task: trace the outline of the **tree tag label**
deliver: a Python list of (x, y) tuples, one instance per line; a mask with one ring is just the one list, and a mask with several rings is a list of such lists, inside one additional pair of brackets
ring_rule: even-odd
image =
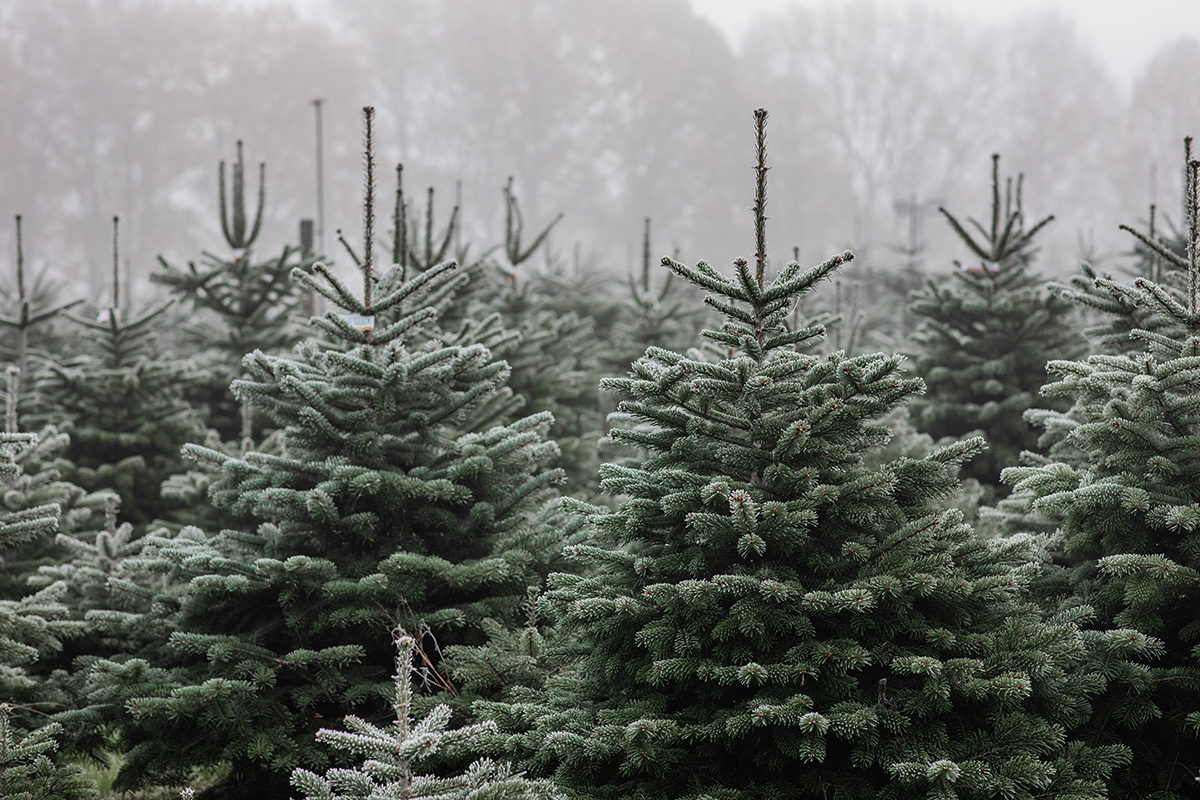
[(96, 318), (96, 322), (101, 323), (106, 323), (114, 320), (119, 321), (119, 309), (113, 308), (105, 308), (99, 310)]
[(369, 331), (374, 329), (374, 315), (348, 314), (343, 314), (339, 317), (349, 325), (361, 331)]
[(999, 273), (999, 263), (994, 261), (977, 260), (965, 261), (961, 263), (961, 270), (967, 272), (974, 272), (981, 273), (985, 272), (992, 273)]

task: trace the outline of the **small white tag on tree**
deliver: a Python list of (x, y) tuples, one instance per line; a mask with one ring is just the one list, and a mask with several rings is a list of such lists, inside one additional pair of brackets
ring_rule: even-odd
[(99, 310), (96, 319), (97, 323), (104, 323), (119, 319), (119, 309), (113, 308), (105, 308)]
[(374, 329), (374, 315), (348, 314), (343, 314), (339, 317), (349, 325), (361, 331), (369, 331)]

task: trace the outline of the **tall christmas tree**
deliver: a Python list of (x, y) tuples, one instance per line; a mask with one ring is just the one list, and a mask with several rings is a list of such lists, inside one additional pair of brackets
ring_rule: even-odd
[(998, 155), (992, 157), (992, 209), (988, 227), (970, 219), (967, 226), (945, 209), (940, 209), (971, 254), (971, 258), (960, 262), (951, 285), (930, 281), (926, 292), (916, 298), (911, 310), (921, 323), (914, 337), (920, 350), (914, 355), (915, 371), (927, 384), (927, 394), (911, 403), (916, 427), (938, 439), (982, 432), (989, 443), (988, 451), (964, 466), (964, 476), (978, 479), (983, 484), (997, 488), (1003, 467), (1018, 464), (1021, 451), (1037, 449), (1037, 434), (1023, 419), (1024, 412), (1035, 405), (1039, 388), (1046, 382), (1045, 364), (1050, 358), (1080, 355), (1083, 345), (1072, 319), (1072, 304), (1051, 292), (1043, 280), (1030, 271), (1036, 234), (1054, 218), (1049, 216), (1028, 227), (1024, 216), (1021, 178), (1001, 184)]
[(1068, 615), (1047, 619), (1025, 597), (1027, 547), (1020, 543), (984, 542), (937, 500), (957, 490), (956, 465), (981, 447), (977, 439), (870, 468), (863, 460), (890, 438), (878, 419), (920, 389), (921, 381), (902, 374), (900, 355), (815, 356), (796, 349), (822, 331), (785, 323), (796, 300), (853, 256), (846, 252), (806, 271), (793, 261), (769, 278), (765, 239), (765, 111), (755, 111), (758, 150), (754, 263), (738, 260), (730, 277), (701, 261), (695, 268), (664, 258), (670, 270), (710, 292), (705, 303), (726, 317), (722, 328), (702, 333), (723, 352), (719, 359), (650, 348), (628, 376), (605, 385), (628, 396), (621, 408), (647, 424), (613, 433), (651, 453), (641, 465), (605, 467), (602, 486), (618, 506), (614, 510), (569, 503), (591, 520), (590, 538), (567, 549), (585, 567), (583, 576), (553, 574), (545, 602), (573, 642), (579, 662), (515, 703), (485, 706), (508, 735), (503, 745), (580, 798), (965, 798), (1104, 797), (1102, 777), (1122, 749), (1090, 750), (1069, 739), (1068, 729), (1085, 718), (1089, 679), (1076, 671), (1083, 655), (1080, 634)]
[(207, 532), (194, 528), (147, 538), (143, 564), (187, 583), (171, 620), (177, 629), (160, 659), (116, 658), (96, 664), (91, 673), (93, 712), (108, 718), (127, 760), (118, 785), (179, 781), (194, 768), (224, 766), (230, 771), (213, 796), (265, 800), (289, 797), (288, 776), (297, 766), (323, 771), (332, 755), (314, 739), (318, 730), (351, 713), (370, 722), (386, 719), (393, 686), (391, 629), (398, 623), (413, 632), (424, 661), (423, 687), (455, 696), (441, 653), (448, 645), (483, 643), (485, 618), (520, 626), (521, 601), (529, 585), (539, 585), (558, 549), (560, 530), (546, 507), (563, 472), (548, 466), (558, 449), (544, 437), (551, 421), (544, 413), (478, 432), (474, 413), (506, 390), (507, 367), (482, 346), (445, 346), (426, 329), (436, 326), (437, 307), (423, 304), (456, 278), (452, 261), (403, 280), (397, 268), (380, 275), (373, 266), (373, 169), (370, 109), (366, 109), (367, 173), (360, 295), (320, 265), (294, 276), (341, 311), (315, 320), (325, 338), (305, 341), (292, 359), (253, 352), (243, 362), (250, 376), (232, 385), (238, 398), (248, 398), (284, 432), (281, 452), (250, 450), (238, 456), (192, 445), (187, 452), (217, 472), (209, 492), (213, 504), (259, 522), (252, 530)]
[(1187, 186), (1187, 249), (1182, 257), (1141, 232), (1137, 238), (1189, 279), (1182, 296), (1143, 276), (1126, 285), (1099, 278), (1097, 286), (1123, 302), (1146, 309), (1148, 318), (1165, 319), (1177, 334), (1135, 329), (1141, 351), (1093, 355), (1085, 361), (1053, 360), (1048, 367), (1057, 379), (1042, 391), (1075, 401), (1070, 413), (1040, 421), (1061, 430), (1074, 458), (1005, 471), (1005, 480), (1014, 485), (1013, 500), (1054, 521), (1061, 533), (1050, 545), (1063, 570), (1051, 570), (1041, 586), (1049, 603), (1067, 606), (1086, 604), (1097, 609), (1096, 630), (1131, 628), (1130, 639), (1141, 645), (1128, 653), (1101, 648), (1094, 655), (1107, 689), (1098, 699), (1089, 731), (1097, 742), (1126, 741), (1133, 750), (1133, 762), (1115, 777), (1114, 797), (1180, 799), (1196, 796), (1200, 765), (1200, 624), (1196, 611), (1200, 598), (1200, 415), (1200, 224), (1200, 162), (1191, 159), (1189, 139)]

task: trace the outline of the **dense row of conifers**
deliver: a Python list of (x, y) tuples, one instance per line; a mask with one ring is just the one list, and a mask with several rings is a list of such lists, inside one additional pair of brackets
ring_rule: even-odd
[[(541, 257), (546, 231), (525, 241), (511, 184), (504, 241), (481, 260), (454, 259), (456, 213), (436, 235), (432, 207), (418, 215), (398, 186), (389, 242), (342, 256), (338, 271), (292, 249), (259, 261), (240, 156), (220, 200), (229, 255), (157, 270), (170, 299), (145, 309), (66, 303), (19, 265), (0, 317), (9, 367), (0, 567), (0, 797), (73, 799), (129, 789), (164, 798), (185, 787), (207, 798), (528, 797), (667, 798), (1183, 798), (1195, 796), (1200, 765), (1200, 539), (1198, 171), (1189, 151), (1185, 234), (1174, 241), (1134, 231), (1136, 279), (1112, 280), (1087, 268), (1068, 286), (1051, 286), (1030, 271), (1039, 223), (1023, 219), (1019, 185), (1002, 181), (994, 159), (991, 224), (971, 225), (946, 212), (964, 247), (954, 266), (856, 263), (848, 252), (812, 268), (766, 260), (764, 112), (756, 112), (755, 258), (720, 269), (665, 260), (645, 267), (623, 287)], [(836, 309), (819, 283), (856, 284)]]

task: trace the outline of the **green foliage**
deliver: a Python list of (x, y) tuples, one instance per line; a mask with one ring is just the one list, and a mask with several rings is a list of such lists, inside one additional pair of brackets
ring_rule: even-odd
[(530, 800), (554, 797), (547, 781), (530, 781), (506, 764), (482, 758), (470, 764), (463, 773), (451, 775), (414, 774), (414, 764), (435, 755), (453, 754), (469, 748), (472, 739), (496, 729), (495, 722), (488, 721), (454, 729), (448, 728), (452, 710), (447, 704), (438, 705), (419, 722), (413, 718), (413, 685), (415, 639), (401, 629), (394, 638), (397, 652), (393, 708), (396, 720), (388, 727), (382, 728), (353, 715), (345, 717), (346, 731), (323, 729), (317, 733), (317, 740), (365, 759), (360, 767), (349, 769), (329, 769), (323, 777), (304, 769), (294, 770), (291, 783), (306, 795), (306, 800), (348, 800), (392, 797), (419, 800), (436, 797), (448, 800)]
[(400, 624), (420, 635), (431, 687), (456, 694), (440, 652), (452, 644), (483, 644), (485, 618), (519, 627), (521, 601), (529, 585), (539, 586), (556, 557), (564, 526), (552, 504), (563, 471), (549, 466), (558, 450), (546, 437), (552, 419), (545, 413), (480, 429), (479, 414), (512, 396), (505, 384), (509, 369), (481, 344), (448, 345), (436, 319), (460, 278), (452, 261), (403, 279), (399, 266), (377, 275), (373, 267), (369, 226), (362, 257), (363, 291), (358, 295), (322, 266), (293, 273), (298, 281), (342, 310), (314, 320), (324, 338), (305, 341), (290, 358), (255, 351), (243, 361), (248, 376), (232, 384), (236, 397), (250, 402), (282, 432), (279, 443), (236, 453), (190, 444), (185, 452), (214, 474), (207, 493), (213, 506), (255, 523), (243, 529), (156, 531), (147, 536), (138, 563), (149, 587), (154, 577), (177, 589), (154, 596), (173, 630), (165, 651), (146, 658), (127, 653), (90, 665), (87, 712), (105, 723), (127, 759), (117, 785), (179, 781), (196, 767), (223, 766), (231, 770), (214, 797), (287, 797), (287, 776), (298, 766), (323, 770), (335, 760), (314, 738), (319, 728), (349, 713), (371, 722), (386, 715), (392, 664), (389, 630)]
[[(0, 599), (15, 599), (24, 594), (29, 586), (46, 586), (46, 582), (39, 583), (35, 574), (39, 569), (59, 563), (69, 555), (68, 543), (87, 536), (102, 525), (102, 516), (108, 507), (116, 503), (116, 496), (109, 492), (87, 492), (80, 487), (62, 479), (62, 471), (70, 471), (70, 464), (61, 458), (68, 446), (68, 437), (51, 426), (30, 435), (27, 445), (12, 455), (17, 472), (3, 481), (4, 492), (0, 498), (0, 512), (22, 513), (34, 508), (55, 505), (58, 509), (57, 537), (36, 535), (23, 541), (9, 543), (0, 553)], [(16, 421), (18, 369), (9, 367), (9, 423)]]
[[(63, 729), (56, 723), (44, 723), (46, 708), (56, 706), (60, 698), (48, 687), (25, 670), (41, 657), (60, 651), (63, 639), (78, 632), (79, 625), (69, 619), (68, 609), (62, 602), (67, 586), (57, 582), (18, 599), (0, 599), (0, 696), (6, 699), (0, 703), (0, 797), (27, 800), (71, 800), (94, 797), (94, 790), (79, 777), (78, 770), (55, 765), (48, 754), (58, 747), (54, 739)], [(61, 508), (53, 503), (37, 505), (15, 502), (13, 497), (21, 495), (19, 454), (37, 442), (36, 435), (9, 432), (0, 434), (0, 479), (4, 484), (6, 501), (16, 508), (0, 510), (0, 548), (6, 549), (32, 540), (49, 537), (59, 528)]]
[(241, 434), (241, 412), (228, 387), (241, 374), (240, 365), (243, 355), (256, 350), (272, 353), (284, 352), (301, 338), (302, 332), (294, 318), (310, 299), (291, 279), (291, 270), (303, 264), (295, 247), (286, 245), (275, 259), (264, 261), (254, 260), (252, 246), (260, 232), (265, 200), (265, 164), (260, 164), (260, 185), (257, 210), (253, 223), (247, 223), (242, 144), (239, 140), (237, 160), (233, 166), (232, 199), (226, 200), (225, 163), (220, 163), (219, 188), (222, 230), (231, 254), (225, 257), (206, 252), (199, 261), (189, 261), (186, 268), (178, 267), (159, 256), (161, 271), (151, 274), (151, 281), (164, 285), (187, 306), (189, 314), (180, 339), (189, 347), (198, 366), (186, 390), (190, 401), (207, 409), (207, 425), (217, 430), (225, 441), (235, 439)]
[(57, 746), (54, 737), (62, 731), (58, 723), (50, 723), (25, 734), (15, 729), (10, 718), (11, 705), (0, 702), (0, 796), (8, 800), (90, 800), (97, 797), (95, 789), (82, 775), (77, 767), (56, 766), (47, 754), (53, 752)]
[(604, 383), (627, 397), (620, 410), (638, 425), (615, 428), (612, 435), (649, 453), (642, 463), (604, 466), (601, 485), (616, 509), (566, 502), (590, 522), (588, 539), (566, 549), (584, 573), (552, 575), (544, 601), (576, 663), (549, 679), (544, 689), (514, 690), (515, 702), (482, 705), (507, 735), (496, 740), (497, 752), (517, 753), (528, 768), (549, 773), (576, 798), (747, 798), (1104, 797), (1103, 776), (1126, 756), (1121, 747), (1087, 748), (1070, 738), (1069, 730), (1085, 720), (1095, 681), (1079, 673), (1085, 647), (1073, 616), (1046, 617), (1024, 594), (1035, 554), (1027, 542), (983, 541), (938, 501), (957, 492), (956, 466), (982, 446), (978, 438), (869, 466), (865, 459), (891, 438), (879, 420), (922, 388), (920, 380), (900, 372), (901, 356), (810, 355), (798, 349), (821, 331), (786, 324), (796, 300), (853, 256), (846, 252), (806, 271), (794, 261), (768, 280), (762, 230), (765, 111), (758, 112), (760, 186), (756, 197), (757, 264), (738, 260), (730, 278), (708, 265), (662, 260), (678, 276), (709, 291), (706, 303), (726, 318), (720, 329), (703, 331), (720, 355), (649, 348), (628, 376)]
[(1200, 699), (1200, 630), (1194, 613), (1200, 598), (1200, 469), (1197, 388), (1200, 384), (1200, 300), (1196, 217), (1200, 206), (1200, 165), (1188, 154), (1189, 233), (1187, 251), (1183, 259), (1145, 235), (1139, 238), (1165, 261), (1184, 266), (1185, 283), (1179, 292), (1141, 276), (1128, 285), (1097, 277), (1095, 286), (1125, 308), (1139, 310), (1133, 319), (1162, 321), (1151, 329), (1132, 329), (1141, 350), (1091, 355), (1086, 361), (1054, 360), (1048, 366), (1055, 378), (1042, 392), (1074, 401), (1069, 414), (1041, 414), (1037, 420), (1062, 438), (1056, 453), (1069, 451), (1070, 458), (1049, 458), (1041, 465), (1006, 470), (1004, 478), (1014, 486), (1012, 500), (1050, 521), (1061, 532), (1049, 542), (1060, 568), (1050, 568), (1038, 586), (1045, 602), (1066, 608), (1085, 604), (1097, 611), (1091, 635), (1094, 669), (1107, 688), (1097, 700), (1088, 733), (1096, 743), (1126, 742), (1133, 750), (1133, 762), (1115, 777), (1114, 798), (1181, 798), (1195, 796), (1194, 778), (1200, 770), (1194, 714)]
[(85, 336), (83, 353), (56, 362), (49, 362), (38, 376), (37, 385), (42, 400), (33, 419), (55, 424), (71, 438), (67, 456), (73, 468), (64, 473), (69, 480), (90, 491), (111, 490), (118, 495), (130, 521), (140, 526), (169, 512), (160, 499), (160, 485), (170, 475), (184, 471), (179, 447), (204, 436), (199, 418), (183, 397), (183, 388), (193, 369), (161, 353), (156, 327), (161, 324), (169, 303), (159, 303), (140, 314), (126, 317), (118, 307), (103, 309), (96, 319), (70, 315)]
[(926, 291), (915, 299), (911, 312), (922, 320), (914, 339), (920, 349), (914, 356), (914, 369), (927, 383), (927, 395), (912, 402), (912, 414), (917, 427), (938, 439), (982, 432), (990, 445), (987, 453), (964, 467), (964, 474), (992, 487), (998, 486), (1001, 469), (1019, 463), (1021, 452), (1037, 448), (1037, 436), (1022, 416), (1036, 402), (1037, 392), (1046, 380), (1045, 363), (1052, 358), (1070, 357), (1083, 351), (1075, 328), (1069, 302), (1048, 290), (1043, 281), (1029, 272), (1035, 235), (1054, 218), (1050, 216), (1026, 228), (1019, 177), (1015, 192), (1010, 178), (1002, 197), (997, 156), (993, 156), (991, 225), (986, 227), (971, 219), (968, 227), (943, 208), (942, 212), (974, 258), (955, 273), (953, 284), (929, 282)]

